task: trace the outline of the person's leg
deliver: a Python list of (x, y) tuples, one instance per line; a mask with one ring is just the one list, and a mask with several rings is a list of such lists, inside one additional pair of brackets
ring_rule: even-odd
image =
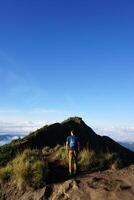
[(74, 150), (74, 161), (73, 165), (74, 169), (74, 174), (78, 173), (77, 172), (77, 152), (78, 151)]
[(72, 150), (69, 150), (69, 174), (72, 175), (72, 165), (73, 155)]
[(72, 152), (72, 173), (74, 173), (74, 164), (75, 160), (73, 159), (75, 159), (74, 150)]

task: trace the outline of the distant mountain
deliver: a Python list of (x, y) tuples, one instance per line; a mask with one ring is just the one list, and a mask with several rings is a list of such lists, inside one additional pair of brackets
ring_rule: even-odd
[(0, 146), (11, 142), (12, 140), (16, 140), (16, 139), (24, 137), (24, 135), (22, 134), (17, 134), (19, 133), (14, 134), (10, 134), (2, 133), (0, 135)]
[(129, 149), (134, 152), (134, 142), (130, 143), (132, 142), (119, 142), (121, 145)]
[(47, 125), (33, 132), (27, 136), (22, 139), (16, 141), (19, 146), (20, 149), (31, 148), (42, 148), (45, 146), (55, 147), (58, 144), (65, 144), (66, 139), (72, 129), (78, 134), (81, 142), (81, 147), (88, 147), (88, 148), (93, 150), (96, 152), (107, 152), (105, 151), (117, 153), (122, 161), (127, 164), (132, 163), (134, 163), (134, 152), (131, 151), (121, 145), (110, 138), (106, 136), (102, 136), (98, 135), (88, 126), (85, 123), (80, 117), (72, 117), (60, 123), (55, 123), (51, 125)]

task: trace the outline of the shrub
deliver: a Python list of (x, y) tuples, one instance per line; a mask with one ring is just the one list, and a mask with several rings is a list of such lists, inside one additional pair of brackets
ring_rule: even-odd
[(0, 147), (0, 166), (4, 166), (11, 160), (15, 157), (18, 146), (16, 144), (10, 143), (11, 144), (6, 144)]
[(56, 154), (55, 159), (59, 160), (61, 162), (59, 163), (65, 166), (68, 166), (68, 155), (66, 150), (66, 146), (62, 146), (58, 145), (59, 146), (55, 147), (55, 152)]
[(46, 146), (42, 149), (42, 153), (45, 155), (49, 155), (47, 154), (52, 153), (52, 149), (48, 146)]
[(54, 147), (54, 151), (58, 151), (61, 147), (62, 146), (58, 144)]
[(33, 165), (31, 171), (31, 175), (32, 175), (29, 180), (28, 182), (29, 186), (30, 186), (36, 189), (36, 188), (40, 188), (41, 187), (45, 185), (43, 184), (47, 181), (46, 180), (48, 173), (48, 166), (44, 166), (44, 163), (41, 161), (36, 161)]
[(114, 153), (107, 152), (105, 153), (100, 153), (96, 154), (94, 151), (90, 151), (87, 147), (87, 149), (83, 149), (79, 154), (78, 159), (78, 164), (81, 170), (90, 170), (88, 169), (95, 170), (102, 170), (111, 169), (113, 170), (118, 169), (122, 167), (122, 163), (118, 156), (118, 154)]
[(13, 172), (12, 171), (12, 167), (9, 165), (0, 169), (0, 182), (2, 183), (8, 180), (12, 177)]
[(37, 150), (25, 150), (23, 153), (18, 155), (13, 161), (13, 165), (14, 179), (19, 188), (26, 187), (31, 187), (35, 188), (35, 189), (43, 186), (44, 185), (45, 185), (48, 174), (48, 165), (41, 160), (39, 153)]
[(103, 153), (103, 155), (104, 159), (108, 161), (110, 163), (111, 163), (118, 158), (118, 155), (115, 153), (105, 152), (107, 153)]
[(123, 165), (121, 160), (118, 158), (111, 164), (111, 170), (116, 170), (121, 169)]
[(96, 161), (95, 152), (93, 151), (88, 150), (90, 149), (84, 149), (79, 153), (78, 158), (78, 164), (80, 167), (80, 169), (87, 170), (93, 166), (94, 166), (94, 165)]
[(114, 153), (107, 152), (105, 153), (100, 153), (98, 156), (98, 169), (103, 170), (107, 169), (111, 169), (113, 168), (114, 170), (114, 164), (116, 169), (117, 164), (119, 167), (118, 163), (119, 165), (119, 161), (118, 154)]

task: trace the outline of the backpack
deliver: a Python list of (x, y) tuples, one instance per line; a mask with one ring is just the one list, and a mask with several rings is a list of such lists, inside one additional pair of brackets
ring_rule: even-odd
[(76, 148), (77, 146), (77, 138), (73, 136), (70, 137), (69, 146), (71, 148)]

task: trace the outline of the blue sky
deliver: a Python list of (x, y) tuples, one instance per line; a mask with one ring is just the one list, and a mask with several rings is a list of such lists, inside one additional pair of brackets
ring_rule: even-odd
[[(0, 102), (0, 131), (6, 130), (9, 124), (14, 128), (16, 123), (23, 131), (27, 127), (37, 127), (43, 124), (57, 121), (61, 121), (70, 116), (80, 116), (90, 125), (96, 127), (115, 127), (120, 127), (129, 138), (134, 139), (134, 105), (134, 94), (133, 92), (134, 78), (134, 0), (127, 0), (113, 0), (109, 1), (105, 0), (83, 1), (77, 0), (19, 0), (6, 0), (0, 3), (0, 89), (1, 93)], [(109, 128), (105, 133), (108, 133)], [(10, 125), (8, 129), (10, 132)]]

